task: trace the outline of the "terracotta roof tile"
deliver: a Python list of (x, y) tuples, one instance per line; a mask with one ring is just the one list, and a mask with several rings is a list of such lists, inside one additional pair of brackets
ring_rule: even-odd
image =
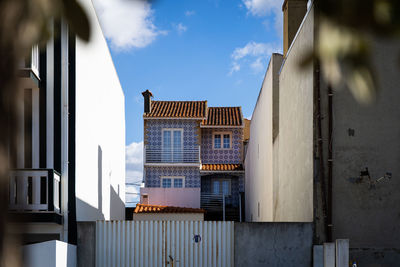
[(169, 118), (167, 117), (180, 118), (205, 118), (206, 116), (207, 105), (207, 101), (151, 101), (151, 113), (145, 113), (143, 117), (164, 117)]
[(178, 207), (169, 206), (153, 205), (141, 204), (137, 204), (134, 213), (205, 213), (205, 210), (201, 209), (194, 208)]
[(239, 107), (209, 107), (207, 111), (207, 119), (202, 121), (202, 126), (241, 126), (243, 125), (241, 108)]
[(202, 164), (202, 166), (201, 170), (204, 171), (243, 171), (243, 165), (241, 164)]

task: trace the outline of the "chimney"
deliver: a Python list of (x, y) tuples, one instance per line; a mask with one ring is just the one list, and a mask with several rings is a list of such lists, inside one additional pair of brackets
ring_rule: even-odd
[(150, 113), (151, 111), (151, 99), (153, 96), (153, 94), (147, 89), (146, 91), (142, 92), (142, 94), (144, 98), (144, 113)]
[(286, 57), (286, 55), (304, 17), (307, 11), (307, 4), (308, 0), (284, 0), (282, 8), (284, 18), (283, 33), (283, 41), (284, 45), (283, 49), (284, 57)]

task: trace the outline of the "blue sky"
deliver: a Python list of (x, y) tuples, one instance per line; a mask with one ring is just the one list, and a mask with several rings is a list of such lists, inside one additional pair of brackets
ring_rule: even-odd
[[(94, 0), (95, 5), (105, 35), (107, 39), (118, 75), (125, 94), (126, 116), (127, 182), (141, 181), (142, 161), (143, 119), (142, 121), (143, 103), (141, 92), (147, 89), (152, 90), (155, 100), (208, 100), (208, 106), (241, 106), (245, 117), (251, 117), (270, 56), (274, 52), (281, 52), (282, 43), (281, 39), (282, 25), (281, 0), (207, 0), (199, 1), (177, 0), (173, 1), (157, 0), (151, 4), (129, 0)], [(138, 188), (127, 188), (136, 193)]]

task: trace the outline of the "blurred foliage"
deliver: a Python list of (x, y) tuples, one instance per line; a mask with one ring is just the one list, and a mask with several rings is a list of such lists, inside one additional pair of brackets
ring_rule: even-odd
[(17, 102), (21, 90), (17, 90), (18, 86), (18, 69), (22, 58), (30, 54), (31, 47), (36, 44), (45, 45), (49, 38), (52, 38), (51, 28), (53, 21), (57, 21), (64, 20), (69, 26), (70, 31), (75, 34), (84, 41), (88, 41), (90, 37), (90, 29), (89, 20), (81, 5), (75, 0), (0, 0), (0, 115), (0, 219), (0, 266), (15, 267), (22, 266), (19, 247), (15, 235), (11, 236), (10, 231), (11, 225), (7, 223), (9, 218), (7, 217), (8, 205), (8, 167), (9, 157), (15, 153), (15, 147), (10, 146), (16, 141)]
[(373, 38), (398, 38), (400, 33), (400, 0), (315, 0), (316, 9), (319, 15), (318, 20), (319, 27), (316, 47), (313, 53), (319, 60), (326, 79), (331, 85), (337, 86), (345, 83), (358, 101), (364, 103), (369, 103), (374, 100), (377, 92), (377, 78), (371, 62), (371, 48)]

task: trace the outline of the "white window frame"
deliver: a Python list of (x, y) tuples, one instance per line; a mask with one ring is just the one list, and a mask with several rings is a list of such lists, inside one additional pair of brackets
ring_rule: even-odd
[(173, 144), (174, 146), (173, 141), (174, 141), (173, 138), (173, 132), (176, 131), (180, 131), (181, 133), (181, 140), (182, 150), (183, 148), (183, 138), (184, 140), (183, 136), (183, 132), (184, 134), (183, 128), (162, 128), (162, 134), (161, 138), (162, 144), (162, 149), (164, 149), (164, 131), (170, 131), (172, 132), (171, 137), (171, 139), (172, 143), (171, 141), (172, 148), (173, 150)]
[(174, 185), (174, 180), (177, 179), (182, 179), (182, 187), (175, 187), (178, 188), (185, 188), (185, 176), (161, 176), (161, 182), (160, 187), (165, 188), (161, 185), (163, 185), (163, 180), (166, 179), (171, 179), (171, 187), (169, 188), (175, 188)]
[[(222, 132), (213, 132), (212, 137), (212, 146), (214, 150), (228, 150), (232, 149), (232, 132), (226, 131)], [(230, 137), (230, 146), (229, 148), (225, 148), (223, 147), (224, 143), (224, 135), (229, 135)], [(215, 145), (215, 135), (221, 135), (221, 148), (216, 148)]]
[[(228, 194), (225, 196), (230, 196), (232, 194), (232, 190), (231, 189), (232, 183), (231, 179), (225, 178), (213, 178), (215, 179), (211, 179), (211, 192), (214, 193), (214, 188), (213, 188), (215, 180), (216, 182), (217, 180), (220, 184), (220, 191), (223, 191), (222, 190), (222, 182), (224, 181), (228, 181), (229, 183), (229, 187)], [(222, 193), (222, 192), (221, 193), (217, 195), (222, 195)]]

